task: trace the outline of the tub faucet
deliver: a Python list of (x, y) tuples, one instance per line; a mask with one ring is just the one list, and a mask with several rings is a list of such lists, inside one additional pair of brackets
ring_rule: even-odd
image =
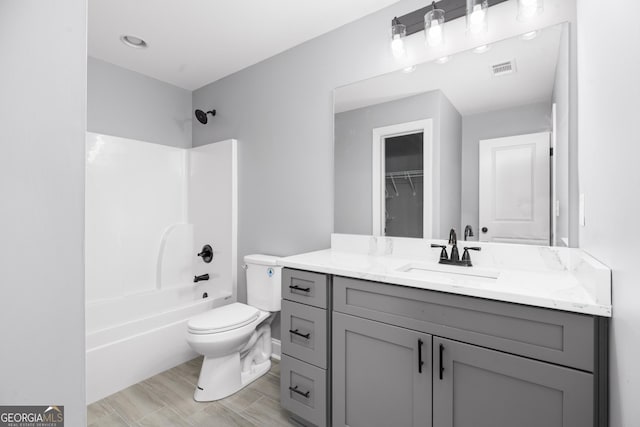
[(204, 281), (209, 280), (209, 274), (202, 274), (204, 275), (194, 276), (194, 283), (196, 283), (200, 281)]
[(472, 237), (474, 236), (473, 231), (471, 225), (466, 225), (464, 231), (464, 238), (465, 242), (468, 238), (468, 237)]

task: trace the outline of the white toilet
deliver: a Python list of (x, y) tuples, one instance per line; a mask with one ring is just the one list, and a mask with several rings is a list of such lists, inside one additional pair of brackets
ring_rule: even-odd
[(238, 391), (267, 372), (271, 365), (271, 322), (276, 313), (281, 309), (281, 267), (277, 266), (277, 257), (265, 255), (247, 255), (244, 259), (246, 267), (247, 289), (247, 304), (235, 303), (213, 309), (192, 318), (188, 321), (187, 341), (196, 352), (205, 355), (194, 396), (195, 401), (212, 401), (224, 398)]

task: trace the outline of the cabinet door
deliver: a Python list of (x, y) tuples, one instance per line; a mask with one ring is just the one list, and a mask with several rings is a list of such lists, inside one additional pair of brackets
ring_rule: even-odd
[(427, 427), (431, 426), (431, 336), (426, 334), (334, 312), (333, 321), (333, 426), (368, 427)]
[(433, 427), (593, 427), (593, 376), (588, 373), (441, 338), (433, 337)]

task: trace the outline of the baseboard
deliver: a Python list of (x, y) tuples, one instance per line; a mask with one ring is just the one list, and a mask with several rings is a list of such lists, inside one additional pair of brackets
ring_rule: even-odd
[(271, 357), (276, 360), (281, 360), (281, 341), (277, 339), (273, 338), (272, 339), (272, 353)]

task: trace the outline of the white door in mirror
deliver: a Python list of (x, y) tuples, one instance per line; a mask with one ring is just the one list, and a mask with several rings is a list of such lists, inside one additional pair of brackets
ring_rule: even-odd
[(479, 141), (479, 199), (480, 241), (546, 245), (550, 245), (550, 132), (530, 134), (483, 140)]

